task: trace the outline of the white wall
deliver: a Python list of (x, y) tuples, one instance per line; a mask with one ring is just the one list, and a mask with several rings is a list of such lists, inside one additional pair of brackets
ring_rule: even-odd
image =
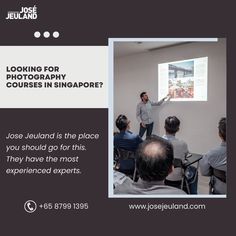
[(208, 56), (208, 102), (169, 102), (159, 107), (154, 107), (153, 112), (155, 119), (153, 134), (164, 135), (164, 121), (167, 116), (174, 115), (180, 119), (181, 123), (180, 131), (176, 135), (187, 142), (189, 146), (189, 150), (193, 152), (204, 153), (213, 147), (220, 143), (217, 126), (218, 122), (221, 117), (226, 116), (226, 39), (221, 39), (217, 42), (208, 42), (192, 43), (165, 48), (150, 52), (117, 58), (115, 59), (114, 72), (114, 119), (120, 114), (125, 114), (131, 121), (131, 131), (135, 133), (139, 132), (139, 125), (136, 119), (136, 105), (140, 100), (139, 96), (140, 92), (145, 91), (148, 93), (150, 100), (157, 101), (158, 95), (158, 64), (174, 61)]

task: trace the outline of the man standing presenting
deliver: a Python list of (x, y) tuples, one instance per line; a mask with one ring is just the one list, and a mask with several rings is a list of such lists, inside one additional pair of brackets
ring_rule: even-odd
[(140, 124), (139, 136), (142, 137), (146, 131), (146, 137), (151, 136), (154, 122), (152, 114), (152, 106), (159, 106), (165, 101), (169, 100), (170, 98), (169, 94), (158, 102), (154, 102), (150, 101), (146, 92), (143, 92), (140, 94), (141, 102), (137, 105), (136, 114), (137, 119)]

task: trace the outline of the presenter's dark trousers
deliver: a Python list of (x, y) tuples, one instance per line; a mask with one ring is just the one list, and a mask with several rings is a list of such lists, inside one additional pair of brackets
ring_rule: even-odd
[(141, 137), (143, 137), (143, 136), (146, 131), (146, 138), (149, 136), (151, 136), (153, 128), (153, 124), (155, 124), (153, 122), (149, 124), (146, 124), (146, 127), (143, 127), (140, 122), (140, 126), (139, 135)]

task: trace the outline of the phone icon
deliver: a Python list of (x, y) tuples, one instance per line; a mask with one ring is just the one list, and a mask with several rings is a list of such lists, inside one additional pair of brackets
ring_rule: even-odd
[(27, 200), (24, 204), (24, 210), (29, 213), (33, 213), (37, 208), (37, 204), (32, 200)]

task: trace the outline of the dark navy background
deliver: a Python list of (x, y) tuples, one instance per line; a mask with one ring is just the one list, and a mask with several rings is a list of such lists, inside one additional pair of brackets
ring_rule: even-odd
[[(91, 117), (102, 120), (99, 122), (89, 119), (90, 115), (85, 112), (84, 127), (98, 126), (104, 134), (101, 145), (93, 150), (94, 154), (87, 157), (85, 165), (87, 170), (86, 178), (79, 178), (75, 176), (61, 177), (7, 177), (4, 173), (3, 157), (4, 152), (0, 149), (0, 163), (1, 167), (0, 180), (0, 235), (8, 236), (17, 235), (92, 235), (96, 234), (105, 235), (174, 235), (178, 234), (189, 235), (203, 235), (207, 234), (222, 235), (232, 230), (235, 210), (235, 173), (234, 169), (236, 152), (234, 146), (236, 113), (234, 104), (236, 99), (235, 92), (236, 85), (235, 58), (236, 53), (235, 8), (232, 1), (215, 1), (205, 0), (191, 1), (187, 0), (165, 1), (152, 0), (146, 1), (113, 1), (69, 0), (65, 1), (1, 0), (0, 15), (0, 45), (107, 45), (109, 37), (148, 37), (227, 37), (227, 109), (228, 127), (227, 131), (228, 155), (228, 171), (227, 175), (228, 187), (228, 199), (108, 199), (108, 157), (107, 128), (108, 114), (106, 109), (89, 111), (95, 114)], [(47, 131), (54, 127), (75, 130), (80, 127), (79, 117), (82, 111), (78, 109), (61, 109), (57, 110), (37, 109), (0, 109), (0, 131), (1, 149), (4, 148), (4, 136), (8, 130), (26, 130), (30, 127), (38, 131), (43, 128)], [(59, 211), (27, 213), (23, 210), (23, 202), (30, 198), (40, 201), (76, 200), (89, 202), (89, 210), (78, 212), (65, 212)], [(128, 204), (137, 203), (148, 203), (157, 204), (162, 203), (193, 203), (198, 204), (205, 203), (207, 208), (205, 211), (132, 211), (128, 210)], [(10, 21), (4, 20), (9, 10), (18, 10), (23, 6), (37, 5), (38, 15), (38, 20), (16, 20)], [(50, 32), (59, 31), (60, 35), (58, 39), (51, 38), (46, 39), (42, 37), (36, 40), (33, 35), (35, 31)]]

